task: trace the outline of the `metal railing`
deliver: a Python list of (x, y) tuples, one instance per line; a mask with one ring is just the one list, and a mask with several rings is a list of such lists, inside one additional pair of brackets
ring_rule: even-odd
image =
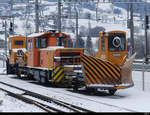
[(144, 58), (143, 60), (137, 61), (138, 60), (134, 61), (132, 69), (132, 71), (141, 71), (142, 73), (142, 89), (144, 92), (145, 88), (145, 72), (150, 72), (150, 63), (146, 64)]

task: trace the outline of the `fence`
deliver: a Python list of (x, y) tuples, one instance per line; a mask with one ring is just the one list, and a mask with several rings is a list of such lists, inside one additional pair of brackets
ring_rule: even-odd
[(150, 91), (150, 65), (149, 64), (145, 64), (144, 61), (145, 60), (142, 61), (143, 60), (140, 61), (137, 63), (137, 62), (133, 64), (133, 70), (132, 74), (134, 83), (135, 83), (135, 87), (136, 87), (141, 90), (146, 91)]

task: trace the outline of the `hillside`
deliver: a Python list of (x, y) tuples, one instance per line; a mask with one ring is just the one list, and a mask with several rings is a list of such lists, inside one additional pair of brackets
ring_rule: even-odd
[[(127, 38), (131, 37), (130, 36), (130, 32), (128, 28), (127, 27), (127, 20), (130, 18), (128, 10), (129, 10), (129, 4), (121, 4), (103, 3), (99, 3), (98, 6), (97, 12), (97, 16), (96, 15), (96, 4), (89, 3), (85, 3), (74, 5), (73, 3), (69, 4), (68, 4), (64, 2), (62, 4), (62, 17), (66, 18), (62, 18), (62, 32), (70, 33), (72, 40), (73, 38), (75, 42), (76, 36), (75, 37), (76, 27), (76, 21), (75, 17), (76, 17), (75, 7), (77, 7), (78, 11), (79, 19), (79, 35), (81, 32), (81, 34), (85, 39), (87, 36), (89, 31), (95, 31), (93, 30), (97, 27), (102, 29), (98, 30), (100, 31), (103, 29), (108, 30), (106, 31), (113, 30), (123, 30), (127, 32)], [(15, 34), (25, 35), (25, 36), (35, 32), (35, 9), (34, 0), (30, 0), (31, 2), (27, 4), (14, 4), (13, 6), (13, 10), (10, 9), (10, 5), (0, 5), (0, 15), (3, 16), (11, 16), (12, 14), (15, 16), (14, 21), (14, 29)], [(39, 0), (39, 12), (40, 20), (39, 24), (40, 28), (40, 31), (45, 31), (53, 29), (57, 29), (57, 10), (58, 12), (57, 5), (57, 0)], [(135, 40), (136, 42), (139, 38), (141, 40), (141, 36), (144, 36), (144, 5), (142, 4), (134, 4), (134, 14)], [(10, 22), (14, 20), (10, 19), (7, 19), (7, 28), (8, 36), (12, 36), (9, 33)], [(4, 20), (0, 20), (0, 31), (4, 31)], [(91, 35), (95, 38), (92, 38), (94, 44), (98, 38), (98, 33), (96, 33)], [(14, 0), (14, 2), (23, 2), (28, 0)], [(3, 39), (5, 38), (3, 33), (3, 35), (0, 35), (0, 38)], [(2, 2), (6, 1), (4, 0), (0, 0)], [(145, 37), (142, 37), (143, 41)], [(71, 18), (73, 15), (74, 19)], [(119, 1), (117, 0), (112, 0), (115, 1)], [(148, 9), (146, 10), (149, 10), (149, 6)], [(97, 20), (96, 22), (96, 16)], [(138, 0), (141, 1), (143, 0)]]

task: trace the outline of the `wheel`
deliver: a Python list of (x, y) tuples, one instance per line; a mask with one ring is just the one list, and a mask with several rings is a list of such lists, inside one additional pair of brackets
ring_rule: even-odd
[(18, 70), (17, 72), (17, 76), (20, 80), (21, 78), (21, 71)]
[(42, 84), (46, 84), (47, 82), (47, 81), (46, 77), (40, 77), (40, 83)]
[(74, 85), (76, 86), (73, 86), (73, 91), (78, 91), (78, 86)]
[(73, 81), (72, 86), (73, 84), (73, 91), (78, 91), (79, 86), (79, 82), (77, 78), (74, 78)]
[(7, 64), (6, 67), (6, 71), (7, 75), (10, 74), (9, 64)]
[(11, 68), (10, 67), (9, 60), (7, 60), (6, 63), (6, 71), (7, 75), (11, 73)]
[(118, 89), (110, 89), (112, 90), (108, 90), (110, 95), (114, 95), (117, 90)]
[(91, 94), (95, 94), (97, 92), (97, 88), (94, 88), (88, 87), (87, 86), (85, 87), (87, 92)]
[(27, 74), (27, 78), (30, 80), (34, 80), (34, 78), (32, 74), (28, 73)]

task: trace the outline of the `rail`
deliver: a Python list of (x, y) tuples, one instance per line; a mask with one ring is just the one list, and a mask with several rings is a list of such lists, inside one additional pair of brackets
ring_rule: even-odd
[[(76, 106), (62, 101), (54, 99), (55, 98), (52, 98), (36, 93), (20, 88), (3, 82), (0, 82), (0, 84), (2, 84), (8, 86), (12, 88), (14, 88), (18, 90), (25, 92), (21, 94), (15, 93), (12, 92), (3, 88), (0, 88), (0, 90), (7, 92), (9, 95), (24, 101), (25, 102), (32, 104), (33, 104), (39, 107), (47, 112), (65, 112), (67, 111), (63, 110), (61, 108), (61, 110), (55, 107), (48, 106), (48, 105), (38, 101), (36, 100), (38, 99), (51, 104), (55, 104), (61, 106), (67, 110), (69, 110), (66, 112), (83, 112), (87, 113), (88, 112), (93, 112), (95, 111), (87, 110), (87, 109)], [(36, 99), (30, 99), (34, 97)], [(29, 96), (31, 98), (28, 98)], [(27, 95), (28, 97), (26, 97)]]

